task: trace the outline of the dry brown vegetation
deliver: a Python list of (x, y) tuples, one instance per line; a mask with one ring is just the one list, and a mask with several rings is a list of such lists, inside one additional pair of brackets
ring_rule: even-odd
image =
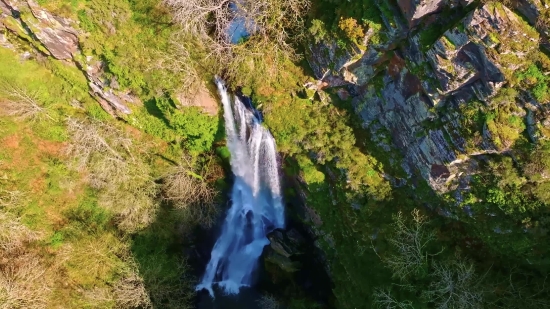
[(162, 191), (163, 199), (169, 202), (176, 208), (184, 211), (187, 218), (204, 226), (209, 227), (213, 224), (218, 212), (218, 207), (216, 200), (219, 193), (207, 180), (211, 169), (210, 162), (214, 159), (210, 157), (206, 164), (200, 169), (196, 168), (189, 157), (183, 157), (181, 164), (173, 168), (163, 179)]
[[(83, 120), (70, 117), (67, 121), (67, 127), (71, 138), (71, 142), (67, 149), (67, 155), (73, 159), (72, 166), (79, 171), (87, 171), (90, 186), (100, 191), (100, 204), (115, 213), (119, 228), (128, 232), (136, 231), (153, 222), (156, 209), (156, 204), (154, 199), (157, 193), (157, 186), (153, 179), (149, 165), (143, 161), (148, 158), (146, 154), (141, 152), (127, 133), (113, 125), (89, 119)], [(139, 157), (133, 156), (140, 153)]]
[(50, 111), (39, 103), (36, 93), (32, 93), (24, 88), (12, 83), (2, 82), (0, 85), (0, 93), (6, 100), (0, 100), (0, 108), (6, 115), (15, 117), (18, 119), (32, 121), (53, 120), (53, 118), (50, 114)]
[[(261, 71), (272, 77), (276, 74), (280, 66), (280, 59), (298, 59), (292, 46), (288, 43), (292, 32), (292, 39), (297, 41), (300, 30), (303, 26), (303, 18), (311, 2), (300, 0), (248, 0), (235, 2), (227, 0), (164, 0), (165, 5), (171, 9), (174, 20), (180, 24), (186, 34), (190, 34), (192, 38), (200, 42), (210, 56), (215, 59), (215, 63), (222, 64), (230, 81), (241, 81), (249, 79), (254, 75), (254, 71)], [(241, 20), (246, 31), (252, 35), (241, 44), (233, 44), (231, 40), (235, 29), (235, 20)], [(176, 59), (172, 62), (178, 63)]]
[(34, 309), (45, 308), (49, 295), (50, 287), (46, 277), (47, 268), (45, 267), (44, 262), (38, 254), (29, 248), (31, 244), (40, 239), (40, 234), (32, 231), (23, 225), (14, 217), (0, 210), (0, 308), (5, 309), (12, 309), (23, 308)]

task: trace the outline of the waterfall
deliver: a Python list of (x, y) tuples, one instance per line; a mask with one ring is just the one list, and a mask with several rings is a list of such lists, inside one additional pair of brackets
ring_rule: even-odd
[(261, 125), (261, 120), (256, 111), (246, 107), (235, 95), (233, 105), (223, 81), (217, 78), (216, 82), (223, 106), (228, 148), (231, 154), (230, 164), (235, 178), (230, 197), (232, 205), (228, 211), (222, 228), (222, 232), (212, 250), (210, 260), (197, 290), (207, 289), (213, 297), (213, 285), (217, 285), (227, 294), (238, 294), (240, 287), (252, 285), (252, 276), (263, 249), (269, 242), (266, 236), (272, 229), (284, 227), (284, 207), (282, 202), (275, 140), (268, 130)]

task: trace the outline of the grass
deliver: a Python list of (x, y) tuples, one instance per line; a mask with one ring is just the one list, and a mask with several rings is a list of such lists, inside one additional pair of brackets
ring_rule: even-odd
[[(127, 158), (139, 158), (139, 162), (131, 164), (141, 164), (150, 179), (161, 177), (172, 163), (179, 160), (184, 148), (182, 143), (169, 145), (166, 141), (117, 122), (101, 109), (89, 95), (87, 82), (81, 71), (74, 66), (48, 58), (39, 63), (33, 60), (21, 61), (16, 53), (0, 48), (0, 84), (14, 85), (34, 98), (37, 105), (48, 111), (48, 119), (34, 121), (19, 119), (5, 114), (6, 102), (15, 100), (5, 91), (0, 91), (0, 195), (4, 204), (4, 193), (21, 192), (20, 200), (0, 209), (0, 216), (7, 212), (9, 219), (39, 236), (25, 243), (18, 259), (8, 259), (22, 268), (14, 274), (33, 275), (38, 272), (43, 280), (25, 281), (21, 276), (11, 279), (15, 288), (7, 306), (11, 308), (119, 308), (123, 306), (144, 308), (153, 305), (159, 308), (183, 308), (193, 288), (181, 279), (187, 269), (178, 246), (179, 231), (174, 224), (185, 219), (182, 215), (173, 217), (169, 205), (165, 210), (146, 213), (151, 218), (138, 218), (146, 223), (135, 236), (119, 230), (120, 214), (113, 211), (102, 192), (89, 184), (90, 170), (74, 170), (66, 151), (68, 144), (73, 142), (71, 134), (67, 130), (65, 119), (69, 117), (80, 119), (92, 118), (118, 128), (139, 147), (133, 148)], [(148, 90), (134, 88), (145, 84), (124, 79), (135, 74), (139, 79), (144, 66), (126, 64), (120, 66), (130, 67), (129, 71), (118, 71), (112, 64), (108, 73), (120, 79), (120, 83), (144, 95)], [(75, 12), (83, 9), (84, 1), (52, 1), (44, 5), (67, 16), (76, 16)], [(157, 128), (174, 137), (183, 129), (189, 134), (200, 134), (189, 130), (186, 122), (179, 121), (176, 129), (163, 121)], [(108, 2), (107, 8), (122, 9), (128, 13), (133, 5), (143, 7), (149, 4), (122, 3)], [(126, 194), (132, 190), (144, 191), (137, 185), (127, 183), (108, 194)], [(158, 208), (153, 195), (145, 197), (149, 206)], [(131, 23), (119, 33), (134, 38), (123, 31), (140, 27)], [(0, 266), (0, 288), (4, 288), (4, 269)], [(130, 203), (135, 200), (136, 194), (121, 199)], [(149, 115), (145, 107), (135, 107), (137, 111)], [(121, 40), (119, 36), (108, 40), (109, 45)], [(92, 1), (89, 5), (102, 5), (103, 1)], [(213, 132), (217, 131), (217, 118), (214, 118)], [(167, 215), (173, 224), (165, 225)], [(133, 43), (145, 39), (140, 35)], [(132, 44), (132, 50), (143, 48)], [(127, 204), (115, 203), (124, 209)], [(148, 36), (155, 36), (156, 32), (148, 32)], [(18, 299), (18, 293), (27, 299)], [(3, 297), (0, 306), (6, 305)], [(194, 222), (187, 222), (190, 229)], [(171, 113), (182, 113), (173, 109)]]

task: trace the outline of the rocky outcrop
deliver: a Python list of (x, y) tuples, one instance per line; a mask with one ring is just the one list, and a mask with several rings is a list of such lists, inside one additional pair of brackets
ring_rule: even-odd
[[(0, 19), (6, 28), (27, 40), (32, 44), (38, 47), (40, 51), (57, 59), (62, 60), (71, 59), (73, 55), (78, 51), (78, 33), (72, 26), (72, 21), (61, 17), (55, 16), (44, 10), (35, 2), (30, 0), (24, 3), (12, 0), (1, 0), (0, 5), (1, 15)], [(29, 10), (31, 14), (22, 14), (20, 7)]]
[[(91, 96), (96, 99), (105, 111), (114, 116), (122, 115), (131, 113), (130, 104), (140, 103), (139, 99), (128, 92), (114, 87), (110, 80), (104, 76), (103, 65), (100, 61), (96, 61), (91, 57), (83, 57), (79, 48), (79, 32), (75, 29), (73, 21), (53, 15), (42, 8), (34, 1), (0, 0), (0, 33), (3, 27), (10, 31), (11, 35), (17, 38), (26, 44), (30, 44), (35, 49), (35, 53), (53, 57), (59, 60), (67, 61), (69, 65), (75, 65), (82, 70), (89, 82)], [(0, 37), (0, 47), (15, 48), (13, 43), (2, 33)], [(22, 58), (28, 58), (29, 54)]]
[(469, 5), (475, 1), (473, 0), (450, 0), (452, 1), (444, 0), (398, 0), (397, 3), (403, 15), (407, 21), (410, 28), (412, 28), (420, 24), (423, 18), (431, 14), (437, 13), (441, 11), (445, 8), (451, 9), (460, 6), (464, 7)]
[(410, 26), (417, 25), (422, 17), (436, 12), (440, 10), (447, 5), (447, 0), (399, 0), (397, 2), (404, 16), (408, 21)]
[(27, 3), (35, 19), (30, 18), (26, 21), (30, 30), (33, 31), (34, 35), (43, 45), (53, 57), (60, 60), (71, 59), (73, 55), (79, 50), (78, 43), (78, 32), (70, 25), (73, 21), (56, 16), (54, 16), (40, 7), (34, 1), (28, 0)]
[(127, 107), (128, 103), (135, 104), (141, 103), (139, 99), (131, 94), (127, 91), (121, 91), (115, 80), (110, 81), (104, 77), (103, 64), (101, 61), (94, 60), (93, 57), (87, 57), (85, 65), (80, 65), (86, 76), (89, 82), (90, 90), (90, 94), (99, 102), (103, 109), (113, 116), (116, 116), (117, 113), (130, 114), (132, 111)]
[(292, 259), (294, 257), (295, 259), (297, 255), (303, 254), (303, 249), (305, 244), (305, 240), (299, 232), (294, 229), (288, 231), (276, 230), (267, 235), (270, 242), (270, 246), (266, 247), (264, 253), (265, 261), (278, 266), (283, 271), (290, 273), (298, 271), (300, 267), (300, 263)]
[(218, 99), (213, 96), (204, 83), (202, 83), (196, 91), (190, 95), (186, 92), (179, 93), (176, 96), (181, 106), (186, 107), (194, 106), (200, 108), (204, 112), (212, 116), (218, 115), (219, 110), (219, 106)]
[[(500, 151), (494, 141), (497, 137), (486, 126), (474, 150), (464, 133), (459, 106), (475, 100), (488, 103), (492, 98), (518, 70), (525, 69), (525, 58), (538, 49), (538, 33), (531, 28), (514, 12), (502, 5), (489, 4), (474, 8), (463, 9), (472, 1), (397, 1), (409, 24), (409, 30), (394, 37), (396, 41), (385, 46), (370, 46), (363, 52), (354, 55), (329, 52), (334, 45), (317, 48), (320, 61), (315, 57), (308, 58), (318, 76), (330, 68), (334, 78), (347, 82), (347, 94), (354, 94), (353, 103), (357, 112), (363, 120), (363, 127), (370, 131), (374, 141), (392, 140), (392, 145), (378, 145), (387, 150), (392, 146), (401, 151), (403, 158), (401, 165), (410, 178), (419, 175), (430, 183), (438, 192), (463, 181), (459, 178), (468, 175), (450, 164), (474, 154)], [(456, 8), (452, 16), (453, 21), (440, 37), (431, 41), (421, 27), (416, 27), (426, 16), (440, 10), (443, 4)], [(516, 107), (523, 111), (519, 117), (527, 117), (526, 121), (532, 140), (536, 139), (536, 129), (545, 118), (539, 108), (536, 113), (525, 111), (525, 105), (520, 104)]]

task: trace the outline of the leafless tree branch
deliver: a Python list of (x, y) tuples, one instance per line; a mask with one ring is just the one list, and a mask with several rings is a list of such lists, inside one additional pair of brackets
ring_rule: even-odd
[(53, 117), (49, 114), (49, 110), (39, 104), (36, 94), (28, 92), (27, 90), (14, 84), (6, 82), (0, 83), (0, 93), (7, 97), (7, 101), (0, 101), (0, 106), (8, 116), (14, 116), (21, 120), (38, 121), (48, 120), (53, 121)]
[(392, 247), (396, 250), (397, 254), (390, 255), (384, 258), (384, 261), (393, 272), (393, 276), (403, 281), (407, 279), (412, 275), (417, 275), (427, 270), (428, 264), (427, 258), (428, 258), (427, 246), (435, 237), (434, 233), (426, 229), (427, 218), (420, 214), (420, 210), (416, 209), (412, 212), (413, 220), (411, 226), (406, 222), (400, 211), (395, 218), (395, 234), (388, 240)]
[(441, 309), (452, 309), (456, 308), (469, 309), (475, 309), (482, 308), (483, 298), (483, 293), (478, 287), (480, 281), (476, 274), (474, 265), (457, 257), (455, 260), (443, 263), (434, 262), (433, 266), (434, 270), (431, 274), (432, 281), (428, 288), (423, 292), (423, 296), (426, 300), (435, 304), (436, 308)]
[(408, 301), (400, 301), (395, 298), (391, 293), (390, 289), (376, 289), (373, 295), (374, 299), (373, 303), (376, 308), (383, 309), (414, 309), (412, 302)]

